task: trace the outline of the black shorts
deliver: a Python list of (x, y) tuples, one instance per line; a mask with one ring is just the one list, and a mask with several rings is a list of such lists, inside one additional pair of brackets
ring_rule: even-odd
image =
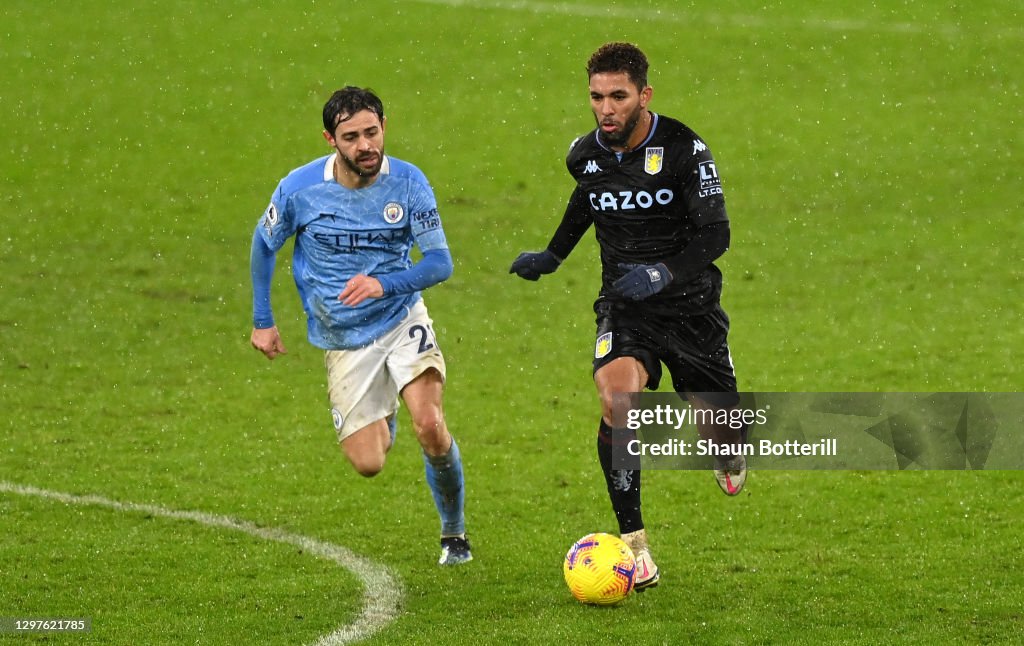
[(632, 357), (642, 362), (649, 376), (646, 388), (656, 390), (659, 386), (662, 374), (662, 363), (669, 370), (675, 392), (737, 392), (737, 383), (728, 344), (729, 317), (717, 303), (709, 312), (685, 316), (668, 316), (645, 312), (641, 304), (628, 305), (600, 299), (595, 304), (597, 331), (593, 366), (594, 372), (614, 359), (625, 356)]

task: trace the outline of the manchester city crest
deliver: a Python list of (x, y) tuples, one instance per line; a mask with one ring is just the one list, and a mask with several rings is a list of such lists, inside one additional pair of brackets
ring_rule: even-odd
[(663, 167), (663, 163), (664, 147), (647, 147), (645, 150), (645, 158), (644, 169), (647, 174), (654, 175), (659, 173)]
[(401, 204), (394, 202), (388, 202), (383, 209), (383, 216), (386, 222), (390, 224), (394, 224), (402, 220), (404, 216), (404, 209)]

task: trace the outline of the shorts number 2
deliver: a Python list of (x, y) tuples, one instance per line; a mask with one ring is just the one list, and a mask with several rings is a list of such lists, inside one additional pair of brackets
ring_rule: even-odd
[(414, 325), (409, 330), (409, 337), (415, 339), (418, 333), (419, 335), (419, 346), (417, 352), (422, 353), (434, 348), (434, 344), (430, 341), (428, 341), (430, 334), (427, 329), (427, 328), (422, 325)]

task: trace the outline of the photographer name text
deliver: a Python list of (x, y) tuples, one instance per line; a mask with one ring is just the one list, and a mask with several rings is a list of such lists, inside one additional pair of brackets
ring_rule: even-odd
[(748, 456), (798, 457), (815, 456), (837, 456), (837, 438), (823, 438), (815, 442), (801, 442), (793, 440), (777, 442), (767, 439), (740, 445), (722, 444), (704, 439), (689, 441), (675, 439), (663, 442), (649, 443), (636, 439), (629, 441), (625, 447), (630, 456), (696, 456), (731, 457), (739, 455)]

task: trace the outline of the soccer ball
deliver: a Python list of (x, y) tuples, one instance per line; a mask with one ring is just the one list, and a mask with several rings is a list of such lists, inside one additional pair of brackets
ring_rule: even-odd
[(636, 568), (635, 557), (628, 545), (619, 538), (608, 533), (591, 533), (577, 540), (568, 551), (563, 562), (563, 572), (565, 580), (574, 597), (582, 603), (601, 605), (612, 605), (622, 600), (632, 591), (635, 582)]

